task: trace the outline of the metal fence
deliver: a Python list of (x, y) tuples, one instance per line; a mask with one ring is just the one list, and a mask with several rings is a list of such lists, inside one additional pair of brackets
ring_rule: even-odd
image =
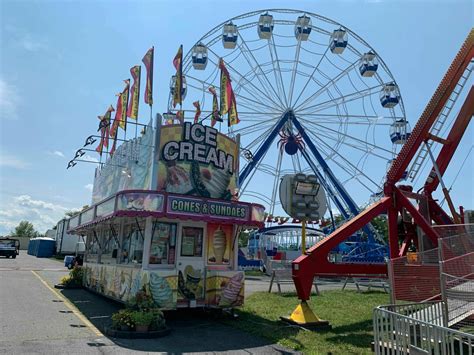
[(439, 233), (446, 236), (439, 241), (440, 271), (440, 284), (443, 302), (445, 301), (446, 310), (445, 310), (448, 326), (454, 326), (459, 329), (468, 331), (474, 333), (474, 235), (472, 225), (460, 225), (448, 227), (438, 227)]
[(409, 260), (406, 256), (392, 259), (389, 262), (389, 276), (391, 284), (392, 296), (392, 302), (401, 301), (421, 302), (427, 300), (435, 298), (441, 294), (440, 284), (439, 261), (437, 248), (423, 252), (417, 253), (417, 260)]
[(402, 354), (428, 354), (443, 355), (448, 354), (473, 355), (474, 347), (474, 335), (464, 332), (444, 327), (446, 306), (443, 301), (411, 304), (393, 305), (380, 306), (374, 309), (374, 353), (395, 355)]

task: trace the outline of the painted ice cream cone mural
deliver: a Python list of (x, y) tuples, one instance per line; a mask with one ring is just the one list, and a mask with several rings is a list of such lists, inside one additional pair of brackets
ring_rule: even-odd
[(222, 230), (220, 226), (219, 227), (214, 233), (213, 238), (213, 249), (217, 265), (218, 264), (222, 264), (224, 255), (225, 254), (227, 241), (226, 240), (226, 235), (224, 231)]
[(184, 274), (179, 270), (178, 277), (178, 290), (182, 297), (189, 300), (198, 299), (202, 299), (203, 295), (202, 277), (203, 277), (201, 270), (197, 269), (194, 269), (191, 265), (187, 265), (184, 270)]
[(174, 308), (173, 293), (166, 279), (162, 277), (155, 273), (152, 273), (150, 276), (149, 286), (153, 299), (160, 307), (165, 308)]
[(219, 303), (219, 306), (228, 306), (235, 305), (239, 300), (239, 296), (242, 286), (243, 277), (243, 273), (240, 272), (231, 277), (228, 282), (222, 291), (221, 296)]
[(208, 263), (218, 265), (230, 265), (231, 246), (233, 226), (229, 225), (208, 224), (208, 237), (209, 241), (208, 246)]

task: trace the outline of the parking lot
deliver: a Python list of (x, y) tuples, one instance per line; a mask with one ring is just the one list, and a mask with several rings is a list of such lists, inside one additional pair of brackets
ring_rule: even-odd
[[(53, 285), (69, 272), (60, 261), (32, 257), (22, 251), (17, 259), (0, 258), (0, 297), (2, 304), (0, 308), (0, 354), (56, 354), (60, 353), (77, 354), (122, 354), (145, 352), (178, 354), (182, 353), (283, 354), (294, 353), (260, 338), (255, 337), (222, 323), (218, 317), (212, 313), (179, 311), (167, 315), (167, 324), (172, 329), (170, 335), (162, 338), (146, 340), (130, 340), (109, 338), (103, 335), (104, 327), (110, 323), (110, 315), (120, 308), (119, 304), (84, 290), (56, 290)], [(246, 293), (268, 290), (269, 278), (250, 278), (246, 284)]]

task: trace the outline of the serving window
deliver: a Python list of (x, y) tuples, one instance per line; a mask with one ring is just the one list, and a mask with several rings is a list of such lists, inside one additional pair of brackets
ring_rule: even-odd
[(116, 262), (118, 251), (118, 247), (117, 238), (114, 234), (113, 230), (106, 230), (103, 235), (101, 245), (102, 243), (101, 263), (106, 264), (116, 264)]
[(152, 227), (152, 232), (150, 248), (149, 264), (154, 265), (174, 265), (176, 258), (176, 244), (177, 224), (154, 221)]
[(88, 236), (87, 241), (87, 250), (86, 261), (88, 262), (97, 263), (99, 260), (100, 249), (100, 245), (99, 236), (96, 234), (92, 234)]
[(142, 222), (133, 223), (129, 224), (124, 227), (124, 234), (121, 251), (120, 260), (122, 264), (142, 264), (144, 239), (145, 224), (142, 220)]

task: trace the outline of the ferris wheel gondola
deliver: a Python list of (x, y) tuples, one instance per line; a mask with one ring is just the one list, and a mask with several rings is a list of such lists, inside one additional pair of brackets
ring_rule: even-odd
[[(239, 191), (240, 196), (259, 196), (270, 214), (280, 213), (281, 207), (277, 197), (278, 185), (282, 175), (296, 173), (315, 174), (325, 191), (330, 209), (335, 208), (345, 219), (356, 215), (360, 208), (371, 196), (381, 191), (387, 163), (393, 159), (408, 133), (397, 126), (397, 122), (407, 122), (402, 98), (395, 80), (385, 63), (370, 45), (347, 27), (332, 20), (312, 13), (285, 9), (273, 9), (253, 12), (234, 17), (217, 26), (200, 38), (183, 60), (183, 73), (186, 79), (187, 95), (181, 108), (185, 120), (193, 120), (195, 111), (193, 102), (199, 101), (203, 119), (210, 117), (213, 111), (210, 87), (220, 90), (219, 62), (222, 58), (231, 77), (241, 123), (229, 127), (224, 121), (215, 126), (230, 136), (240, 136), (241, 154), (240, 162)], [(400, 136), (393, 138), (392, 133), (396, 126)], [(174, 110), (171, 94), (169, 104), (169, 112)]]

